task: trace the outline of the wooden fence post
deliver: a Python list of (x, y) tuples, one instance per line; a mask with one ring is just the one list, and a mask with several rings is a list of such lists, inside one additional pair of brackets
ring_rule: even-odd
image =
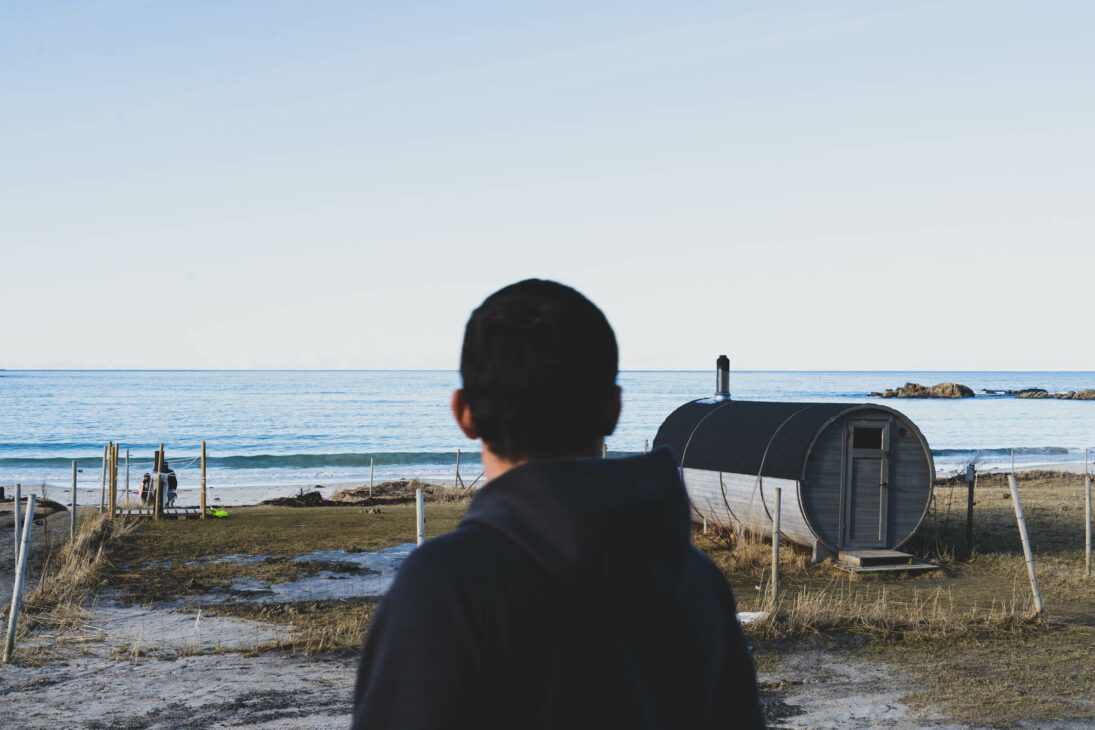
[(1092, 575), (1092, 477), (1088, 465), (1088, 449), (1085, 449), (1085, 562), (1086, 572), (1089, 577)]
[(649, 440), (650, 439), (644, 439), (643, 455), (644, 454), (648, 453)]
[(9, 618), (3, 653), (3, 663), (8, 663), (12, 656), (23, 587), (25, 580), (25, 568), (29, 551), (29, 538), (32, 527), (35, 508), (35, 495), (28, 494), (24, 525), (21, 536), (20, 546), (17, 552), (12, 601), (9, 612)]
[(115, 507), (116, 499), (115, 495), (116, 489), (116, 479), (117, 467), (116, 463), (117, 445), (112, 442), (110, 452), (107, 491), (107, 501), (109, 516), (113, 519), (115, 512)]
[(976, 478), (976, 469), (973, 463), (967, 465), (966, 473), (966, 477), (968, 489), (966, 522), (966, 539), (967, 557), (971, 559), (973, 548), (973, 531), (974, 509), (974, 497)]
[(607, 444), (603, 443), (602, 444), (602, 459), (606, 459), (607, 457)]
[(77, 478), (78, 468), (77, 461), (73, 459), (72, 464), (71, 504), (70, 523), (70, 542), (74, 541), (76, 532), (77, 493)]
[(774, 507), (772, 532), (771, 601), (772, 610), (774, 611), (777, 603), (779, 580), (780, 525), (781, 509), (781, 488), (777, 486), (774, 490)]
[(1043, 612), (1043, 603), (1039, 588), (1026, 524), (1018, 490), (1016, 478), (1014, 473), (1008, 476), (1009, 484), (1025, 556), (1026, 564), (1031, 585), (1035, 606), (1037, 614)]
[(156, 474), (155, 503), (153, 513), (153, 518), (157, 521), (161, 519), (163, 510), (163, 488), (162, 465), (164, 462), (164, 445), (161, 443), (157, 453), (156, 464)]
[(111, 447), (109, 480), (108, 493), (108, 499), (109, 513), (112, 520), (116, 516), (117, 499), (118, 467), (119, 444), (115, 443)]
[(113, 455), (113, 442), (109, 442), (107, 446), (107, 452), (105, 468), (105, 478), (103, 479), (100, 513), (106, 513), (109, 506), (110, 499), (112, 463)]
[(463, 482), (460, 476), (460, 472), (461, 450), (457, 448), (456, 459), (456, 467), (454, 483), (454, 488), (463, 487)]
[(102, 474), (100, 492), (100, 502), (99, 511), (101, 515), (105, 510), (105, 494), (107, 470), (107, 463), (110, 447), (109, 443), (104, 448), (102, 468)]
[(16, 483), (14, 491), (13, 511), (14, 517), (14, 553), (15, 565), (18, 566), (19, 553), (21, 541), (21, 523), (20, 519), (21, 505), (21, 484)]
[(417, 542), (417, 545), (422, 545), (425, 540), (425, 527), (424, 504), (424, 489), (418, 488), (415, 495), (416, 503)]
[(201, 520), (206, 519), (207, 506), (206, 475), (206, 442), (202, 440), (201, 447), (201, 473), (200, 496)]
[(1092, 477), (1090, 473), (1085, 476), (1085, 560), (1086, 572), (1088, 576), (1092, 576)]
[(130, 450), (127, 448), (125, 456), (125, 500), (128, 505), (130, 499)]
[(374, 463), (375, 457), (370, 457), (370, 473), (369, 490), (369, 494), (370, 500), (373, 496), (374, 478)]

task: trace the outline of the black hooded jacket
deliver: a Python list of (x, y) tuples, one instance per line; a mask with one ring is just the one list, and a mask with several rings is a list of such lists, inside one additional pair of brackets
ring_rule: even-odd
[(512, 469), (480, 490), (457, 529), (426, 543), (408, 558), (379, 608), (364, 647), (356, 686), (353, 727), (370, 730), (444, 728), (629, 728), (762, 728), (753, 667), (736, 617), (734, 600), (724, 576), (690, 542), (690, 507), (674, 459), (666, 449), (626, 459), (566, 459), (533, 461)]

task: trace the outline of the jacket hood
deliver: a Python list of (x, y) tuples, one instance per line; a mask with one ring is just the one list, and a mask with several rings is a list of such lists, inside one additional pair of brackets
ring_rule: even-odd
[(619, 459), (540, 459), (517, 466), (482, 488), (471, 503), (464, 522), (488, 525), (528, 552), (546, 570), (588, 592), (605, 597), (630, 597), (664, 595), (679, 586), (690, 549), (690, 505), (674, 458), (669, 450), (661, 447), (646, 455)]

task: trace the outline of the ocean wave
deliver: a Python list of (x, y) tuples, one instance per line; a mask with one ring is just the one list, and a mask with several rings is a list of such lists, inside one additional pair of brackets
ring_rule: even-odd
[(1013, 453), (1017, 456), (1052, 456), (1075, 455), (1083, 454), (1083, 449), (1051, 446), (1027, 447), (975, 448), (965, 448), (959, 449), (955, 448), (937, 449), (932, 450), (933, 456), (942, 457), (978, 454), (984, 456), (1009, 456)]
[[(259, 469), (282, 468), (305, 469), (320, 467), (342, 467), (369, 468), (371, 458), (377, 466), (410, 465), (455, 464), (457, 451), (445, 452), (382, 452), (366, 453), (229, 455), (207, 457), (207, 466), (228, 469)], [(47, 457), (37, 458), (9, 457), (0, 459), (0, 468), (14, 468), (31, 469), (69, 466), (74, 459), (69, 457)], [(173, 465), (189, 462), (196, 458), (197, 454), (173, 454), (168, 452), (168, 461)], [(481, 458), (479, 452), (461, 452), (462, 461), (478, 462)], [(98, 463), (103, 459), (100, 455), (75, 458), (79, 462)], [(133, 458), (130, 463), (151, 464), (152, 458)]]
[[(254, 470), (287, 469), (291, 471), (305, 471), (328, 468), (367, 470), (372, 459), (376, 467), (407, 466), (455, 466), (457, 451), (424, 451), (420, 452), (326, 453), (236, 455), (207, 457), (207, 464), (210, 468), (230, 470)], [(38, 458), (10, 457), (0, 459), (0, 470), (8, 471), (17, 469), (31, 471), (69, 468), (71, 457), (48, 457)], [(941, 459), (978, 456), (986, 458), (1009, 457), (1013, 450), (1009, 447), (993, 448), (941, 448), (932, 450), (933, 457)], [(1047, 457), (1080, 456), (1084, 453), (1083, 449), (1052, 446), (1014, 448), (1015, 457)], [(185, 465), (193, 468), (197, 454), (169, 454), (169, 462), (176, 468)], [(480, 452), (462, 452), (461, 459), (464, 464), (477, 464), (481, 461)], [(87, 455), (75, 461), (94, 467), (101, 462), (101, 455)], [(135, 469), (148, 469), (152, 462), (151, 458), (132, 458), (131, 463)], [(611, 457), (631, 456), (640, 452), (618, 451), (609, 451)]]

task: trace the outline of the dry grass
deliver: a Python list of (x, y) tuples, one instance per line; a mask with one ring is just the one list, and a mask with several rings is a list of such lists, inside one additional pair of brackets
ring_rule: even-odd
[(199, 596), (226, 589), (243, 578), (251, 578), (268, 584), (295, 581), (323, 572), (360, 574), (368, 571), (353, 564), (312, 560), (302, 561), (292, 560), (288, 555), (268, 556), (252, 562), (226, 562), (169, 560), (161, 562), (148, 562), (111, 569), (109, 583), (120, 590), (127, 601), (142, 604), (154, 604), (173, 601), (183, 597)]
[[(308, 508), (254, 507), (231, 508), (229, 519), (194, 521), (111, 520), (98, 515), (85, 519), (73, 545), (60, 545), (46, 560), (39, 585), (25, 595), (20, 620), (21, 637), (46, 627), (58, 643), (60, 634), (85, 625), (88, 614), (83, 606), (100, 587), (117, 588), (132, 602), (156, 604), (201, 595), (248, 577), (268, 583), (296, 580), (320, 572), (364, 572), (357, 565), (290, 559), (319, 550), (368, 551), (415, 540), (414, 504), (391, 503), (377, 509), (352, 506)], [(372, 598), (343, 601), (314, 601), (280, 604), (239, 604), (202, 607), (206, 613), (239, 616), (291, 626), (293, 638), (257, 649), (312, 653), (358, 649), (376, 606)], [(441, 488), (427, 511), (427, 536), (437, 535), (452, 530), (465, 513), (467, 499), (453, 497), (451, 489)], [(20, 662), (47, 662), (52, 655), (47, 646), (21, 650)], [(155, 644), (153, 637), (137, 637), (127, 650), (134, 656), (143, 655), (144, 638)], [(259, 559), (240, 562), (215, 560), (228, 555)]]
[[(322, 550), (371, 551), (415, 540), (415, 505), (389, 502), (379, 509), (356, 506), (299, 508), (262, 506), (230, 509), (230, 517), (224, 520), (143, 522), (112, 547), (107, 582), (137, 603), (163, 603), (220, 589), (248, 577), (267, 583), (297, 580), (321, 572), (363, 572), (357, 566), (337, 562), (295, 561), (291, 558)], [(274, 623), (290, 630), (291, 638), (253, 647), (250, 651), (284, 651), (307, 654), (358, 651), (375, 610), (375, 599), (364, 598), (345, 600), (325, 600), (282, 603), (227, 603), (202, 606), (202, 612)], [(464, 515), (467, 499), (438, 499), (427, 508), (427, 537), (451, 531)], [(242, 562), (214, 560), (229, 555), (260, 559)], [(398, 498), (398, 493), (385, 495)]]
[(345, 600), (330, 600), (259, 604), (223, 604), (204, 608), (209, 615), (223, 615), (278, 624), (292, 629), (290, 638), (252, 647), (248, 653), (272, 651), (309, 655), (339, 653), (356, 654), (361, 648), (363, 638), (371, 623), (378, 603), (370, 597)]
[(820, 635), (862, 634), (891, 641), (930, 640), (943, 637), (962, 636), (991, 637), (1000, 632), (1011, 632), (1045, 628), (1045, 621), (1035, 613), (1030, 598), (1017, 596), (1008, 601), (993, 602), (989, 607), (960, 610), (952, 590), (936, 589), (925, 594), (918, 592), (898, 598), (886, 585), (877, 590), (864, 590), (862, 585), (846, 580), (825, 589), (811, 590), (803, 587), (793, 594), (782, 594), (773, 612), (748, 626), (749, 635), (757, 639), (778, 640)]
[(20, 638), (38, 627), (49, 627), (57, 631), (65, 631), (80, 625), (85, 615), (84, 605), (89, 597), (102, 583), (110, 568), (108, 556), (111, 546), (133, 530), (135, 524), (121, 520), (111, 520), (104, 514), (85, 519), (78, 531), (74, 542), (65, 544), (47, 557), (38, 584), (23, 597), (19, 628)]
[[(731, 529), (721, 526), (709, 526), (707, 533), (703, 533), (698, 527), (693, 530), (693, 542), (733, 581), (760, 583), (769, 579), (771, 569), (772, 542), (766, 537), (747, 531), (740, 534)], [(797, 577), (818, 576), (836, 577), (847, 574), (828, 563), (812, 564), (810, 552), (797, 544), (781, 541), (780, 550), (780, 575)]]
[(951, 721), (978, 727), (1010, 727), (1019, 722), (1034, 724), (1070, 719), (1091, 722), (1095, 717), (1095, 691), (1091, 677), (1095, 647), (1095, 628), (1050, 619), (1035, 627), (993, 632), (985, 636), (974, 634), (955, 634), (917, 641), (897, 642), (872, 641), (866, 651), (884, 661), (891, 662), (915, 678), (915, 687), (903, 700), (915, 710), (933, 711), (942, 708)]
[(769, 612), (769, 616), (747, 626), (751, 637), (762, 640), (779, 640), (821, 635), (860, 634), (903, 641), (911, 636), (978, 635), (1036, 627), (1044, 623), (1034, 616), (1031, 597), (1019, 590), (1018, 578), (1025, 578), (1024, 566), (1012, 560), (999, 572), (1008, 574), (1013, 590), (1008, 594), (987, 595), (971, 601), (969, 594), (957, 594), (947, 577), (869, 574), (859, 576), (836, 567), (832, 560), (813, 564), (809, 551), (793, 543), (782, 543), (780, 553), (781, 592), (773, 611), (770, 594), (771, 541), (753, 533), (738, 534), (723, 528), (709, 529), (707, 534), (697, 531), (693, 539), (734, 583), (740, 610)]
[[(1036, 472), (1019, 475), (1019, 490), (1031, 538), (1045, 613), (1036, 617), (1010, 494), (1005, 475), (981, 475), (975, 491), (975, 528), (972, 554), (965, 549), (966, 485), (964, 479), (940, 480), (928, 520), (906, 550), (940, 563), (942, 570), (917, 576), (849, 575), (827, 563), (811, 564), (806, 549), (784, 545), (781, 550), (781, 596), (773, 614), (745, 627), (761, 658), (771, 664), (790, 643), (808, 637), (861, 637), (867, 653), (894, 663), (915, 679), (918, 688), (906, 700), (915, 708), (944, 712), (949, 719), (972, 724), (1005, 726), (1016, 721), (1095, 717), (1095, 687), (1082, 667), (1095, 666), (1095, 582), (1084, 571), (1083, 475)], [(713, 530), (694, 539), (731, 578), (741, 610), (768, 610), (766, 592), (770, 568), (770, 542), (762, 538)]]
[[(148, 563), (180, 565), (187, 562), (231, 555), (252, 556), (298, 556), (321, 550), (371, 551), (415, 540), (415, 509), (413, 504), (396, 504), (379, 508), (379, 512), (356, 506), (298, 508), (263, 506), (230, 508), (228, 519), (141, 521), (135, 531), (112, 550), (112, 561), (119, 566), (133, 567)], [(442, 534), (454, 528), (464, 514), (465, 506), (459, 503), (437, 505), (427, 510), (427, 537)]]

